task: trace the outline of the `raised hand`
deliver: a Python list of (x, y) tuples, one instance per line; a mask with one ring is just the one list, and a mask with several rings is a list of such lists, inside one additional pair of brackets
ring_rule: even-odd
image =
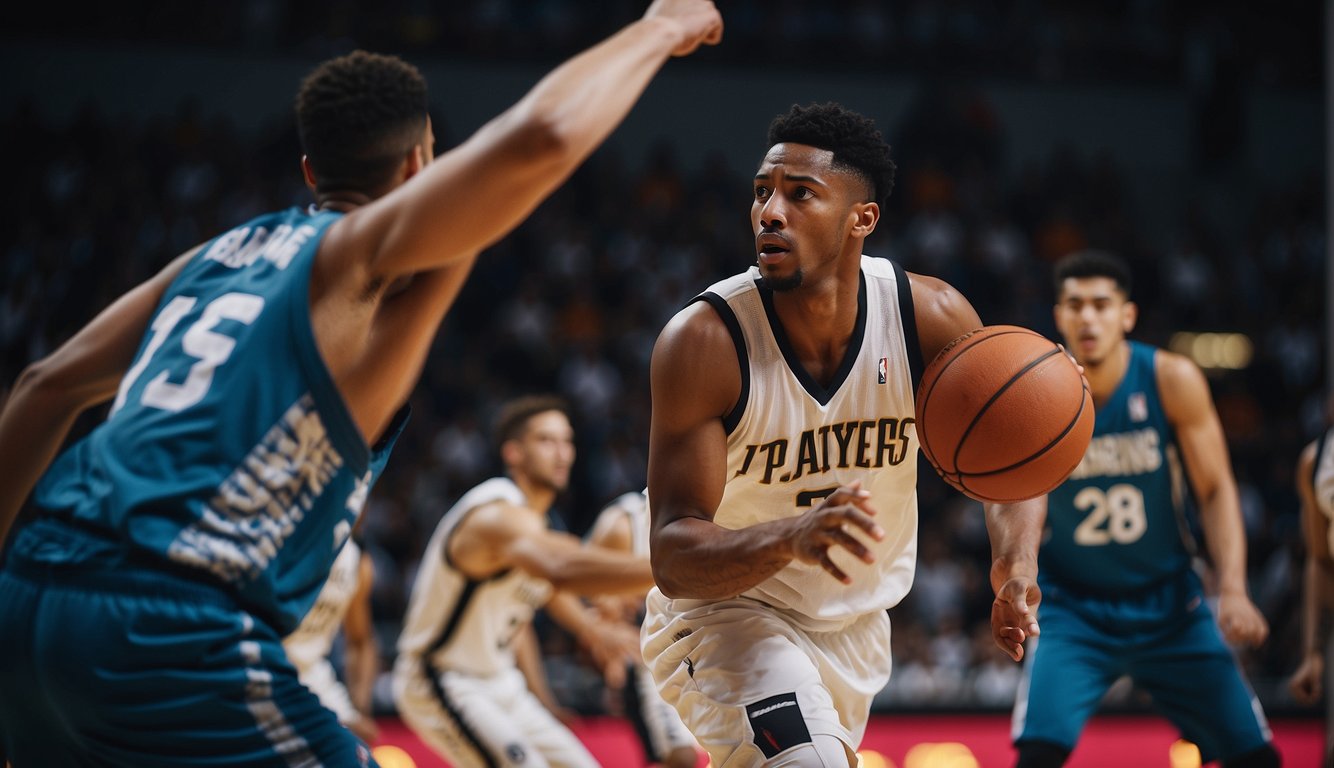
[(711, 0), (655, 0), (645, 13), (644, 18), (654, 18), (672, 21), (679, 25), (681, 32), (681, 41), (673, 51), (673, 55), (678, 57), (688, 55), (693, 52), (701, 45), (715, 45), (721, 41), (723, 29), (722, 17)]

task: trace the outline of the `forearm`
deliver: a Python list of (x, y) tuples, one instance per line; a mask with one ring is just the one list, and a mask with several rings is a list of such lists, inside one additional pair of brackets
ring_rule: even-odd
[(552, 583), (557, 589), (581, 595), (616, 594), (636, 594), (653, 586), (653, 572), (647, 559), (593, 547), (587, 547), (574, 543), (549, 549), (542, 549), (542, 543), (532, 542), (522, 551), (515, 553), (515, 563), (526, 571)]
[(1220, 593), (1226, 595), (1248, 595), (1246, 575), (1247, 543), (1236, 491), (1223, 488), (1217, 490), (1201, 504), (1201, 521), (1206, 545), (1218, 579)]
[(1303, 578), (1301, 635), (1303, 655), (1323, 654), (1329, 637), (1329, 610), (1334, 599), (1334, 564), (1309, 555), (1305, 565)]
[(357, 710), (367, 715), (371, 715), (373, 689), (380, 668), (377, 645), (371, 641), (346, 645), (344, 653), (344, 672), (350, 699)]
[(664, 594), (674, 598), (719, 599), (737, 596), (758, 585), (786, 567), (795, 556), (790, 537), (781, 521), (763, 523), (736, 530), (728, 529), (706, 520), (693, 517), (681, 517), (665, 525), (655, 536), (653, 551), (653, 565), (657, 583)]
[(1003, 583), (1011, 578), (1024, 577), (1036, 580), (1038, 569), (1038, 555), (1045, 521), (1047, 500), (1045, 496), (1039, 498), (1010, 504), (984, 504), (985, 519), (992, 550), (993, 559), (990, 574), (993, 591), (998, 591)]
[(4, 542), (13, 523), (29, 494), (53, 459), (69, 432), (82, 408), (68, 403), (56, 392), (50, 391), (42, 385), (40, 373), (31, 367), (20, 378), (0, 414), (0, 466), (5, 468), (6, 481), (0, 484), (0, 545)]

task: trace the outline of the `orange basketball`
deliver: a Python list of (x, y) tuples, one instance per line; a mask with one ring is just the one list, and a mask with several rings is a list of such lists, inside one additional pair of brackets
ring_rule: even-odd
[(979, 501), (1000, 502), (1018, 501), (1039, 496), (1057, 487), (1078, 465), (1089, 445), (1094, 425), (1094, 408), (1089, 390), (1075, 363), (1061, 348), (1043, 336), (1023, 327), (999, 325), (976, 329), (949, 343), (926, 368), (918, 390), (916, 404), (917, 431), (924, 454), (943, 479), (961, 492)]

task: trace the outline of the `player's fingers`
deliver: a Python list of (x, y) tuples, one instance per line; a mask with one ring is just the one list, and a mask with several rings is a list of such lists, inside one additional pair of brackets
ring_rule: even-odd
[(845, 524), (852, 524), (863, 531), (877, 541), (883, 540), (885, 533), (884, 529), (873, 519), (861, 510), (855, 507), (847, 506), (839, 509), (840, 514), (833, 519), (838, 529), (846, 532)]
[(833, 542), (839, 546), (845, 549), (864, 562), (869, 563), (874, 562), (874, 555), (862, 542), (843, 529), (836, 529), (832, 536)]
[(851, 579), (833, 562), (829, 555), (829, 551), (827, 547), (821, 556), (820, 563), (824, 569), (841, 582), (847, 584), (851, 583)]

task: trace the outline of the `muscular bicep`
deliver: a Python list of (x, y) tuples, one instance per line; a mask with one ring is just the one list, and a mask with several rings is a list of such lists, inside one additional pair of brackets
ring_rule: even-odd
[(944, 346), (963, 334), (981, 327), (983, 323), (973, 306), (961, 293), (948, 284), (936, 278), (908, 272), (914, 306), (916, 325), (924, 363), (930, 363)]
[(727, 472), (725, 416), (739, 403), (742, 376), (735, 344), (720, 317), (708, 304), (696, 303), (679, 313), (662, 332), (654, 349), (651, 366), (652, 412), (650, 434), (648, 481), (654, 542), (665, 525), (684, 516), (712, 519), (721, 500)]
[(1221, 485), (1233, 483), (1230, 459), (1222, 426), (1216, 411), (1208, 384), (1199, 368), (1188, 359), (1172, 353), (1160, 351), (1157, 355), (1156, 377), (1166, 416), (1174, 431), (1193, 491), (1200, 501), (1210, 500)]

